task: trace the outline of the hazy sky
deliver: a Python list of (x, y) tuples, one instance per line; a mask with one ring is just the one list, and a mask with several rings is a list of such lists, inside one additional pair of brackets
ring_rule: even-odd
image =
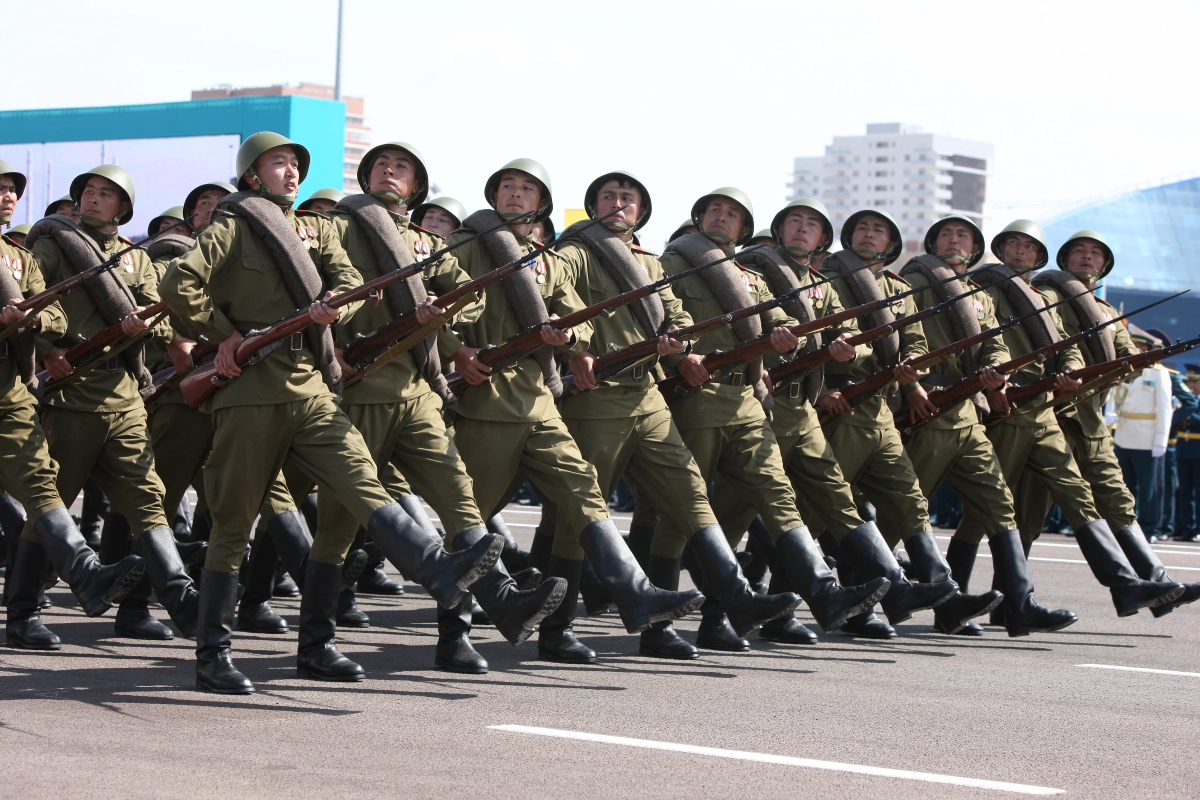
[[(422, 149), (436, 183), (471, 209), (483, 206), (482, 182), (501, 163), (518, 156), (537, 158), (550, 170), (558, 209), (579, 206), (589, 180), (612, 167), (633, 170), (653, 194), (654, 216), (643, 239), (653, 249), (684, 219), (694, 198), (719, 185), (734, 184), (751, 194), (761, 228), (784, 202), (793, 156), (819, 154), (835, 134), (860, 134), (867, 122), (901, 121), (996, 146), (988, 193), (989, 235), (1015, 215), (1049, 216), (1090, 198), (1169, 178), (1200, 174), (1196, 88), (1200, 56), (1192, 38), (1200, 27), (1200, 4), (1146, 1), (1133, 4), (1065, 2), (708, 2), (564, 3), (347, 0), (343, 91), (363, 97), (375, 140), (406, 139)], [(2, 103), (11, 109), (181, 101), (195, 88), (334, 81), (335, 0), (82, 3), (0, 2), (9, 67)]]

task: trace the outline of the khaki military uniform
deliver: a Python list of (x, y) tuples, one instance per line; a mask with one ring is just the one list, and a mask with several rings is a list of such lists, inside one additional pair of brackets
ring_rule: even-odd
[[(214, 444), (204, 475), (213, 522), (206, 567), (231, 573), (240, 565), (255, 517), (286, 460), (290, 458), (319, 486), (334, 493), (360, 525), (365, 525), (376, 510), (393, 502), (376, 478), (376, 470), (365, 442), (338, 406), (335, 395), (325, 384), (305, 335), (290, 340), (219, 390), (206, 404), (213, 414)], [(163, 296), (183, 321), (217, 342), (227, 338), (234, 332), (266, 327), (296, 311), (275, 258), (245, 220), (220, 210), (189, 252), (170, 263), (162, 280)], [(301, 237), (329, 291), (338, 294), (362, 284), (329, 222), (310, 217), (299, 226), (307, 233)], [(341, 539), (319, 532), (309, 557), (320, 563), (340, 564), (353, 540), (353, 532)], [(284, 210), (288, 226), (296, 229), (298, 222), (291, 206)], [(343, 308), (344, 318), (354, 314), (357, 303)]]
[[(57, 483), (61, 498), (75, 499), (89, 476), (93, 474), (115, 511), (126, 518), (135, 538), (149, 530), (168, 526), (163, 506), (164, 487), (156, 472), (148, 432), (148, 416), (136, 381), (119, 355), (45, 398), (42, 419), (51, 457), (60, 464)], [(38, 347), (43, 357), (54, 347), (69, 348), (81, 338), (89, 338), (109, 326), (83, 287), (69, 293), (61, 303), (68, 322), (64, 332), (41, 332), (44, 343)], [(146, 253), (138, 248), (123, 255), (111, 273), (123, 280), (140, 307), (158, 303), (158, 275)], [(50, 285), (74, 275), (73, 267), (51, 236), (38, 239), (32, 250)], [(84, 224), (81, 229), (95, 241), (106, 258), (131, 243), (117, 235), (105, 235)], [(151, 337), (162, 344), (174, 337), (168, 323), (160, 322)], [(33, 538), (32, 527), (27, 526), (25, 536)]]
[[(795, 494), (786, 479), (779, 447), (760, 401), (753, 395), (753, 388), (746, 385), (744, 368), (703, 385), (672, 401), (671, 408), (676, 424), (706, 484), (722, 474), (764, 520), (772, 540), (804, 524), (797, 508)], [(685, 311), (694, 319), (701, 321), (727, 313), (703, 276), (697, 273), (671, 284)], [(651, 552), (664, 557), (679, 558), (691, 533), (677, 526), (660, 500), (660, 515)], [(692, 352), (702, 355), (735, 347), (740, 341), (731, 329), (706, 332), (697, 342)], [(752, 303), (768, 301), (772, 296), (762, 276), (739, 266)], [(667, 253), (660, 262), (666, 275), (675, 275), (693, 267), (680, 253)], [(761, 315), (764, 333), (777, 326), (797, 324), (778, 306)], [(742, 535), (725, 531), (735, 547)]]
[[(540, 494), (561, 511), (563, 524), (558, 526), (554, 538), (553, 555), (577, 562), (584, 557), (579, 535), (590, 523), (610, 518), (605, 500), (597, 487), (595, 470), (585, 461), (561, 417), (535, 358), (528, 358), (514, 365), (493, 371), (486, 382), (469, 388), (455, 404), (454, 436), (461, 458), (472, 480), (476, 505), (487, 519), (499, 511), (511, 496), (510, 488), (514, 475), (522, 471)], [(485, 289), (485, 307), (480, 318), (454, 328), (466, 346), (477, 347), (501, 343), (523, 331), (502, 285), (497, 283)], [(565, 316), (584, 307), (558, 257), (549, 251), (538, 256), (534, 274), (548, 313)], [(474, 280), (499, 267), (479, 239), (456, 249), (459, 263)], [(586, 323), (572, 329), (573, 340), (559, 351), (569, 358), (589, 349), (593, 325)], [(524, 254), (536, 248), (538, 243), (529, 237), (516, 237)], [(452, 244), (469, 234), (457, 233), (450, 238)]]
[[(442, 419), (442, 399), (430, 388), (410, 350), (345, 390), (341, 408), (362, 435), (375, 462), (381, 467), (380, 479), (393, 490), (419, 494), (432, 507), (450, 535), (484, 524), (474, 503), (472, 483)], [(349, 214), (334, 213), (334, 227), (350, 260), (367, 282), (381, 276), (381, 269), (365, 232)], [(350, 319), (335, 328), (336, 346), (343, 348), (357, 335), (369, 335), (394, 318), (386, 300), (375, 305), (367, 303)], [(441, 295), (471, 280), (451, 252), (423, 272), (425, 287), (431, 295)], [(444, 246), (442, 239), (410, 223), (407, 218), (393, 215), (401, 236), (418, 261)], [(320, 528), (336, 531), (338, 536), (354, 535), (355, 520), (327, 492), (319, 502)], [(437, 336), (443, 363), (461, 346), (455, 334), (444, 328)], [(466, 323), (477, 321), (484, 309), (482, 302), (465, 307), (453, 322)], [(398, 484), (385, 465), (392, 464), (404, 476)]]
[[(877, 524), (889, 545), (894, 547), (900, 540), (930, 530), (927, 504), (911, 461), (905, 450), (883, 393), (868, 398), (854, 409), (854, 413), (833, 416), (823, 424), (826, 437), (848, 483), (860, 491), (877, 509)], [(868, 355), (845, 363), (830, 360), (825, 366), (827, 390), (836, 390), (882, 371), (884, 367), (873, 349)], [(920, 323), (900, 329), (900, 361), (929, 352)], [(908, 290), (910, 285), (890, 271), (882, 270), (874, 275), (884, 297)], [(831, 282), (844, 308), (859, 305), (842, 280)], [(914, 301), (910, 295), (893, 312), (897, 318), (917, 313)]]
[[(777, 440), (781, 458), (794, 491), (797, 506), (802, 517), (817, 535), (827, 530), (838, 542), (850, 531), (862, 524), (849, 486), (820, 425), (816, 412), (805, 393), (802, 381), (793, 381), (775, 394), (770, 424)], [(718, 474), (712, 488), (712, 506), (723, 528), (731, 537), (740, 539), (755, 516), (755, 510), (732, 482), (722, 474)], [(817, 317), (829, 316), (843, 310), (838, 292), (828, 283), (808, 289), (807, 295)], [(781, 248), (780, 253), (794, 268), (802, 286), (811, 286), (822, 279), (820, 273), (797, 263)], [(853, 319), (822, 332), (822, 342), (831, 342), (843, 333), (858, 333), (858, 323)], [(782, 359), (773, 349), (763, 359), (768, 368)], [(862, 346), (859, 353), (865, 357), (870, 351)]]
[[(36, 411), (36, 401), (22, 382), (13, 338), (0, 343), (0, 386), (4, 387), (0, 400), (0, 489), (10, 494), (23, 505), (29, 518), (30, 528), (46, 512), (64, 505), (57, 488), (57, 464), (52, 460), (46, 439)], [(0, 239), (0, 269), (7, 269), (24, 296), (33, 296), (47, 287), (42, 273), (32, 253), (5, 236)], [(43, 336), (58, 337), (66, 332), (66, 318), (58, 302), (45, 307), (38, 315), (40, 331)], [(0, 298), (1, 304), (22, 298)]]
[[(1093, 395), (1057, 414), (1058, 422), (1082, 477), (1090, 485), (1096, 510), (1115, 532), (1136, 523), (1135, 500), (1127, 485), (1115, 452), (1112, 435), (1104, 419), (1103, 408), (1106, 392)], [(1050, 494), (1045, 486), (1028, 480), (1017, 490), (1020, 501), (1020, 527), (1023, 536), (1031, 539), (1040, 534), (1051, 502)], [(1139, 353), (1123, 324), (1117, 324), (1107, 327), (1112, 332), (1115, 351), (1118, 358)], [(1084, 329), (1071, 304), (1067, 303), (1058, 308), (1064, 331), (1070, 336)], [(1064, 298), (1054, 286), (1041, 287), (1049, 303), (1057, 302)], [(1100, 298), (1096, 298), (1097, 304), (1110, 319), (1119, 316), (1120, 312)], [(1088, 366), (1095, 362), (1091, 350), (1080, 346), (1079, 351)]]
[[(963, 503), (984, 526), (988, 536), (1016, 529), (1013, 501), (993, 447), (979, 418), (979, 413), (974, 403), (969, 400), (931, 420), (908, 439), (905, 446), (916, 472), (921, 490), (927, 501), (947, 480)], [(950, 385), (965, 377), (961, 358), (955, 356), (935, 366), (920, 382), (931, 392)], [(957, 340), (945, 315), (939, 314), (921, 322), (930, 349), (934, 351)], [(982, 330), (997, 327), (993, 301), (985, 292), (978, 292), (965, 300), (975, 312)], [(1011, 358), (1001, 336), (987, 339), (979, 347), (979, 366), (1003, 363)], [(938, 305), (940, 300), (932, 289), (915, 294), (917, 307), (923, 309)], [(910, 274), (907, 281), (915, 288), (927, 287), (929, 280), (921, 274)]]
[[(657, 389), (652, 362), (601, 381), (593, 390), (563, 397), (561, 413), (584, 458), (595, 468), (602, 497), (609, 497), (623, 475), (640, 490), (639, 498), (649, 494), (662, 500), (661, 508), (686, 538), (702, 528), (718, 523), (707, 501), (707, 485), (672, 418), (665, 399)], [(623, 293), (620, 287), (588, 246), (573, 240), (559, 251), (560, 261), (568, 279), (586, 305), (593, 305)], [(644, 331), (627, 305), (595, 320), (592, 343), (596, 355), (625, 347), (657, 335), (657, 331)], [(667, 323), (683, 328), (693, 323), (669, 285), (659, 289)], [(631, 243), (627, 246), (653, 282), (664, 277), (657, 257)], [(669, 364), (678, 363), (678, 355), (663, 359)], [(678, 553), (654, 553), (678, 557)]]
[[(1045, 486), (1062, 509), (1069, 523), (1076, 529), (1098, 519), (1089, 485), (1082, 479), (1052, 410), (1045, 408), (1023, 415), (1018, 409), (989, 426), (987, 432), (1016, 507), (1022, 509), (1025, 503), (1018, 488), (1025, 473)], [(1009, 376), (1010, 383), (1023, 384), (1037, 380), (1052, 372), (1082, 367), (1083, 361), (1077, 348), (1073, 345), (1057, 352), (1050, 367), (1035, 361)], [(964, 517), (954, 537), (977, 545), (987, 533), (987, 524), (972, 508), (964, 506)], [(1035, 350), (1022, 324), (1005, 331), (1003, 339), (1013, 359)], [(998, 320), (1019, 316), (998, 286), (984, 290), (993, 302)], [(1025, 408), (1034, 408), (1050, 400), (1050, 393), (1028, 400)], [(1061, 335), (1062, 326), (1055, 309), (1049, 311)], [(1032, 541), (1037, 535), (1028, 536), (1022, 529), (1022, 539)]]

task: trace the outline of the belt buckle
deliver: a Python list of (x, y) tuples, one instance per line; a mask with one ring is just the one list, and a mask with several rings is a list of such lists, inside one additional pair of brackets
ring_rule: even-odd
[(740, 371), (730, 376), (730, 385), (736, 387), (744, 385), (745, 371)]
[(298, 352), (303, 349), (303, 332), (297, 332), (291, 335), (289, 345), (291, 352)]
[(645, 364), (640, 364), (633, 368), (631, 372), (631, 376), (633, 380), (640, 380), (644, 377), (645, 373)]
[(105, 367), (108, 372), (115, 372), (117, 369), (117, 359), (115, 356), (105, 361)]
[(9, 356), (9, 341), (2, 341), (0, 344), (0, 359), (7, 359)]
[(788, 397), (791, 399), (798, 399), (800, 396), (800, 391), (801, 387), (799, 382), (793, 382), (788, 389)]

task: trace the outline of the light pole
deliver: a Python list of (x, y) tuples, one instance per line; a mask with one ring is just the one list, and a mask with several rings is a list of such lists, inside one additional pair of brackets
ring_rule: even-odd
[(335, 80), (335, 101), (342, 101), (342, 50), (343, 28), (343, 14), (344, 0), (338, 0), (337, 33)]

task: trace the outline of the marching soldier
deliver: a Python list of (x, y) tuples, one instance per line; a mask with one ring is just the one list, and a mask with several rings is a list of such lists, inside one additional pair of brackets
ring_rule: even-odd
[[(853, 408), (839, 390), (886, 369), (899, 366), (897, 382), (910, 408), (920, 416), (928, 415), (930, 404), (908, 360), (929, 351), (919, 322), (871, 342), (869, 355), (849, 362), (830, 361), (825, 371), (828, 390), (817, 402), (830, 416), (823, 430), (848, 482), (876, 507), (878, 524), (886, 543), (852, 532), (840, 542), (841, 557), (848, 559), (855, 574), (877, 574), (886, 559), (877, 551), (881, 546), (892, 547), (901, 540), (929, 601), (915, 608), (889, 607), (886, 597), (883, 606), (892, 626), (909, 618), (915, 610), (942, 606), (939, 617), (945, 629), (956, 630), (973, 618), (992, 609), (1002, 598), (995, 592), (971, 597), (958, 592), (949, 567), (932, 533), (925, 499), (919, 481), (894, 424), (891, 403), (896, 394), (890, 387)], [(849, 308), (907, 290), (909, 285), (893, 272), (883, 269), (897, 259), (902, 245), (899, 228), (887, 212), (863, 210), (850, 215), (841, 231), (842, 250), (824, 259), (823, 273), (842, 278), (832, 284), (843, 306)], [(916, 312), (916, 305), (910, 296), (895, 314), (886, 309), (859, 319), (860, 327), (871, 329)]]
[(70, 194), (69, 194), (50, 203), (45, 210), (43, 217), (48, 217), (52, 215), (58, 215), (67, 217), (77, 224), (80, 222), (80, 213), (75, 201)]
[[(1016, 522), (1012, 498), (981, 420), (977, 402), (966, 401), (940, 415), (909, 437), (905, 446), (927, 501), (945, 481), (985, 525), (998, 585), (1004, 594), (1005, 624), (1011, 637), (1062, 629), (1078, 621), (1071, 611), (1046, 609), (1034, 599), (1032, 581)], [(935, 223), (925, 235), (925, 254), (909, 261), (900, 274), (916, 289), (957, 275), (962, 276), (983, 257), (985, 242), (982, 231), (969, 219), (954, 214)], [(921, 385), (935, 391), (979, 372), (990, 397), (1004, 387), (1004, 378), (993, 368), (1011, 358), (1001, 335), (972, 346), (922, 376)], [(991, 297), (978, 291), (921, 324), (931, 350), (943, 347), (998, 326)], [(952, 538), (946, 556), (953, 578), (965, 594), (978, 548)], [(922, 310), (939, 304), (965, 291), (960, 279), (917, 293), (916, 304)], [(983, 635), (982, 627), (970, 620), (960, 630), (952, 630), (939, 609), (935, 609), (935, 626), (945, 634)]]
[[(38, 419), (35, 399), (27, 387), (34, 379), (37, 335), (58, 337), (65, 333), (68, 325), (59, 301), (38, 312), (28, 329), (16, 332), (0, 343), (0, 383), (4, 388), (0, 404), (0, 487), (22, 505), (29, 519), (4, 517), (9, 555), (5, 584), (7, 645), (14, 647), (53, 651), (62, 647), (59, 638), (42, 624), (38, 614), (39, 596), (51, 566), (67, 581), (88, 616), (97, 616), (120, 602), (140, 581), (146, 568), (138, 556), (128, 556), (113, 566), (103, 566), (78, 531), (57, 490), (57, 465), (48, 451), (46, 436)], [(42, 272), (32, 253), (5, 236), (0, 242), (0, 321), (6, 327), (17, 323), (23, 316), (14, 305), (46, 288)], [(0, 160), (0, 225), (7, 224), (26, 187), (26, 176)]]
[[(1153, 583), (1138, 578), (1108, 525), (1095, 508), (1089, 484), (1081, 476), (1052, 410), (1048, 393), (1030, 400), (1023, 412), (1003, 416), (987, 431), (1007, 484), (1023, 519), (1026, 510), (1019, 487), (1025, 475), (1043, 484), (1074, 529), (1082, 551), (1097, 580), (1109, 590), (1119, 616), (1128, 616), (1145, 607), (1151, 607), (1179, 598), (1184, 587), (1173, 583)], [(998, 282), (985, 290), (993, 302), (998, 320), (1025, 316), (1019, 325), (1004, 332), (1004, 342), (1011, 357), (1017, 358), (1060, 341), (1064, 336), (1055, 308), (1025, 317), (1047, 305), (1047, 299), (1029, 284), (1034, 272), (1049, 260), (1042, 228), (1030, 220), (1016, 220), (993, 238), (990, 247), (1000, 264), (983, 265), (972, 272), (972, 278), (981, 283)], [(1070, 393), (1082, 385), (1068, 374), (1085, 363), (1074, 345), (1056, 351), (1050, 359), (1033, 361), (1010, 376), (1007, 383), (1019, 385), (1056, 373), (1057, 390)], [(986, 524), (967, 506), (964, 517), (953, 538), (977, 547), (985, 534)], [(1033, 539), (1042, 532), (1040, 519), (1035, 532), (1024, 527), (1018, 519), (1026, 556)], [(1003, 625), (1003, 609), (999, 609), (992, 621)]]
[[(775, 386), (771, 424), (801, 516), (836, 544), (851, 534), (876, 541), (871, 551), (882, 561), (875, 570), (893, 583), (886, 604), (914, 592), (873, 521), (865, 522), (860, 516), (851, 491), (820, 426), (814, 403), (823, 384), (824, 369), (818, 369), (802, 380), (789, 380), (784, 386)], [(771, 222), (772, 250), (745, 254), (738, 259), (759, 269), (770, 291), (777, 297), (796, 288), (809, 287), (803, 294), (784, 309), (802, 322), (843, 311), (839, 293), (829, 284), (813, 286), (824, 277), (811, 264), (816, 257), (826, 253), (833, 240), (833, 228), (823, 204), (812, 198), (799, 198), (780, 210)], [(749, 526), (755, 512), (735, 483), (718, 473), (712, 492), (714, 510), (727, 531), (737, 536)], [(826, 341), (835, 360), (846, 362), (859, 358), (859, 352), (843, 340), (859, 331), (854, 319), (812, 336), (805, 351), (814, 351)], [(816, 637), (792, 617), (786, 615), (765, 625), (759, 634), (765, 639), (797, 643), (815, 642)], [(841, 630), (852, 635), (874, 638), (893, 638), (896, 632), (870, 611), (851, 617)], [(771, 557), (773, 586), (784, 586), (783, 565)], [(853, 574), (844, 558), (838, 565), (843, 584), (853, 583)], [(753, 541), (770, 555), (774, 548), (760, 535)], [(870, 352), (864, 344), (862, 354)]]
[[(333, 493), (390, 559), (446, 606), (456, 605), (463, 591), (488, 570), (500, 554), (500, 537), (482, 537), (475, 546), (451, 556), (395, 502), (380, 485), (366, 444), (338, 407), (333, 389), (341, 387), (341, 375), (328, 326), (355, 313), (352, 304), (344, 311), (326, 303), (334, 295), (362, 284), (329, 222), (315, 216), (310, 224), (298, 222), (293, 209), (297, 188), (309, 169), (308, 150), (275, 133), (263, 132), (247, 138), (236, 157), (239, 192), (224, 198), (211, 224), (199, 236), (195, 248), (169, 265), (160, 285), (169, 306), (182, 320), (219, 343), (216, 372), (229, 383), (206, 403), (213, 413), (214, 443), (204, 476), (214, 523), (200, 590), (196, 688), (219, 693), (251, 693), (254, 685), (232, 664), (230, 642), (239, 568), (255, 516), (287, 458), (294, 460), (316, 482)], [(304, 578), (297, 669), (302, 677), (349, 682), (363, 679), (363, 668), (341, 655), (335, 646), (335, 617), (342, 565), (354, 535), (335, 537), (322, 530), (314, 541)], [(246, 331), (275, 323), (298, 307), (306, 308), (313, 324), (252, 365), (240, 366), (234, 357)]]
[[(1091, 488), (1098, 512), (1111, 530), (1129, 562), (1142, 580), (1173, 584), (1137, 520), (1134, 499), (1125, 482), (1103, 414), (1101, 396), (1095, 394), (1072, 403), (1056, 416), (1081, 475)], [(1062, 307), (1061, 320), (1068, 336), (1120, 315), (1117, 311), (1092, 292), (1080, 294), (1085, 288), (1093, 289), (1115, 266), (1114, 255), (1100, 233), (1084, 229), (1071, 236), (1056, 253), (1057, 270), (1040, 271), (1033, 280), (1051, 303), (1074, 294), (1074, 298)], [(1088, 365), (1139, 352), (1122, 325), (1108, 327), (1086, 340), (1080, 351)], [(1033, 516), (1040, 513), (1037, 531), (1050, 505), (1046, 486), (1026, 478), (1026, 486), (1016, 494), (1021, 502), (1021, 530), (1035, 537)], [(1153, 606), (1152, 614), (1158, 618), (1180, 605), (1200, 599), (1200, 582), (1186, 585), (1184, 594), (1173, 603)], [(1080, 546), (1091, 546), (1090, 538), (1080, 541)]]
[(417, 206), (412, 213), (412, 223), (445, 239), (461, 226), (462, 221), (468, 215), (464, 206), (452, 197), (446, 196), (441, 196)]
[[(132, 249), (121, 256), (116, 268), (86, 282), (62, 301), (67, 318), (66, 332), (41, 332), (43, 360), (50, 377), (65, 384), (46, 398), (42, 417), (51, 456), (60, 464), (57, 482), (60, 496), (74, 498), (92, 474), (115, 510), (128, 524), (107, 526), (101, 540), (102, 548), (112, 548), (112, 559), (126, 554), (131, 529), (136, 553), (145, 560), (148, 577), (120, 606), (116, 619), (116, 633), (137, 638), (170, 638), (170, 632), (149, 614), (147, 605), (151, 587), (181, 633), (191, 637), (196, 625), (196, 591), (181, 559), (163, 507), (163, 486), (156, 472), (148, 435), (147, 412), (141, 393), (149, 389), (151, 376), (146, 366), (144, 345), (140, 342), (78, 377), (70, 378), (75, 367), (64, 358), (70, 345), (119, 322), (125, 336), (144, 335), (150, 323), (134, 313), (158, 301), (158, 276), (148, 255), (142, 249)], [(118, 226), (132, 218), (135, 196), (132, 177), (117, 165), (101, 165), (74, 178), (70, 190), (81, 215), (81, 225), (58, 215), (39, 220), (29, 236), (32, 249), (49, 282), (56, 283), (100, 263), (130, 243), (118, 234)], [(160, 321), (151, 331), (154, 340), (167, 345), (173, 336), (169, 326)]]
[[(551, 348), (572, 359), (589, 349), (593, 327), (587, 322), (567, 332), (548, 323), (552, 318), (584, 308), (560, 259), (549, 250), (499, 283), (486, 287), (484, 312), (477, 321), (457, 326), (463, 345), (453, 353), (454, 364), (469, 387), (455, 406), (455, 441), (474, 486), (476, 505), (486, 515), (494, 515), (512, 495), (512, 479), (522, 471), (540, 494), (562, 511), (547, 564), (534, 564), (548, 575), (567, 579), (566, 595), (556, 611), (540, 623), (538, 655), (549, 660), (590, 663), (596, 654), (576, 639), (572, 630), (585, 553), (611, 593), (628, 632), (639, 633), (654, 623), (678, 618), (694, 610), (703, 601), (699, 593), (656, 589), (633, 557), (612, 520), (592, 467), (584, 459), (555, 406), (555, 396), (563, 391)], [(518, 158), (490, 175), (483, 192), (491, 209), (473, 213), (450, 239), (452, 244), (505, 220), (509, 224), (461, 246), (456, 252), (460, 265), (475, 279), (536, 249), (530, 230), (534, 222), (548, 218), (553, 208), (549, 177), (539, 162)], [(539, 326), (546, 348), (512, 366), (494, 370), (478, 359), (478, 350)]]
[(28, 222), (11, 227), (6, 234), (10, 241), (20, 247), (24, 247), (27, 236), (32, 227)]
[(1197, 523), (1197, 511), (1200, 506), (1200, 400), (1196, 399), (1200, 391), (1200, 364), (1185, 364), (1184, 382), (1192, 397), (1180, 410), (1177, 434), (1177, 463), (1179, 488), (1178, 493), (1176, 523), (1177, 528), (1175, 538), (1181, 541), (1200, 541), (1200, 527)]

